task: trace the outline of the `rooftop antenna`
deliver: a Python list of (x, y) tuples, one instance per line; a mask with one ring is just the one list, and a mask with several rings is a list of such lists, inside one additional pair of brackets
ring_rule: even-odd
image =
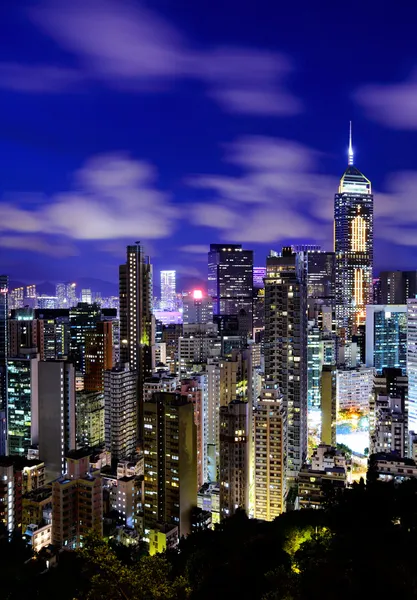
[(349, 139), (348, 158), (348, 165), (351, 166), (354, 164), (354, 157), (352, 143), (352, 121), (350, 121), (349, 124)]

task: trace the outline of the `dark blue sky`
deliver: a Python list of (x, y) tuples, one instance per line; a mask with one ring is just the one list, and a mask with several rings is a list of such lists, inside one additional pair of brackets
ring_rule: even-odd
[(176, 268), (182, 276), (206, 277), (206, 247), (216, 241), (241, 242), (256, 251), (256, 263), (261, 265), (268, 250), (286, 243), (315, 242), (331, 249), (333, 196), (346, 163), (348, 121), (353, 119), (355, 163), (373, 181), (375, 197), (375, 268), (417, 268), (416, 153), (417, 131), (417, 47), (415, 43), (416, 5), (410, 1), (396, 6), (373, 2), (282, 2), (256, 0), (125, 2), (121, 0), (59, 0), (55, 2), (4, 0), (0, 5), (0, 269), (15, 280), (36, 281), (97, 277), (116, 282), (118, 264), (123, 260), (125, 244), (139, 239), (145, 242), (156, 268)]

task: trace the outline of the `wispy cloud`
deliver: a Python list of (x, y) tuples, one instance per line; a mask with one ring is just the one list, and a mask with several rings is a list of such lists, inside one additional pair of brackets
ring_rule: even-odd
[(0, 247), (8, 249), (12, 249), (25, 250), (62, 258), (65, 257), (78, 255), (79, 251), (72, 244), (63, 242), (55, 239), (47, 240), (40, 236), (18, 235), (4, 235), (0, 237)]
[(50, 235), (62, 235), (69, 239), (86, 240), (100, 240), (123, 239), (131, 237), (142, 239), (157, 239), (167, 237), (172, 234), (176, 224), (178, 213), (167, 195), (156, 188), (156, 170), (148, 163), (135, 160), (124, 154), (109, 154), (92, 157), (74, 177), (74, 189), (57, 194), (38, 205), (28, 207), (15, 199), (14, 203), (4, 202), (0, 203), (0, 231), (19, 233), (40, 233)]
[(225, 146), (225, 161), (239, 167), (243, 173), (239, 176), (207, 175), (193, 176), (188, 179), (189, 185), (204, 192), (209, 200), (194, 203), (189, 214), (195, 224), (217, 229), (225, 239), (258, 242), (277, 242), (287, 240), (330, 240), (331, 235), (330, 222), (333, 216), (332, 201), (338, 180), (318, 173), (318, 159), (320, 155), (316, 150), (290, 140), (254, 136), (242, 138), (231, 144)]
[(417, 75), (415, 71), (409, 79), (403, 82), (390, 84), (373, 84), (367, 85), (359, 89), (355, 94), (355, 98), (358, 104), (363, 107), (366, 113), (369, 118), (384, 125), (396, 129), (417, 130)]
[(244, 47), (224, 47), (201, 50), (194, 47), (175, 27), (141, 4), (132, 4), (123, 0), (74, 0), (64, 4), (57, 0), (42, 2), (28, 12), (32, 22), (77, 60), (79, 66), (77, 71), (40, 65), (0, 64), (0, 86), (23, 92), (48, 92), (67, 91), (69, 86), (76, 86), (81, 81), (98, 81), (118, 89), (140, 92), (167, 90), (176, 80), (195, 80), (203, 83), (209, 96), (228, 112), (261, 115), (291, 115), (302, 111), (301, 102), (287, 89), (287, 79), (293, 68), (290, 60), (282, 54)]

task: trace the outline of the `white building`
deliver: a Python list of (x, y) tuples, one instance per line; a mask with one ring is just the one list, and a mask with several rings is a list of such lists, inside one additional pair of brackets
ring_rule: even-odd
[(359, 368), (337, 369), (336, 374), (336, 402), (337, 410), (352, 410), (368, 413), (372, 396), (373, 380), (375, 371), (373, 367), (357, 367)]

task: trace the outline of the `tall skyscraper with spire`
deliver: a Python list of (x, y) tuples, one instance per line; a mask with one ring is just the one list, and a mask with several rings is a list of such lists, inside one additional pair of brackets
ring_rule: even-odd
[(349, 147), (348, 152), (348, 166), (341, 178), (338, 191), (335, 195), (334, 212), (334, 242), (336, 258), (336, 316), (340, 333), (346, 339), (350, 339), (360, 325), (365, 324), (366, 310), (366, 305), (372, 303), (373, 239), (373, 199), (371, 182), (357, 168), (354, 164), (354, 156), (352, 142), (352, 128), (350, 123)]

